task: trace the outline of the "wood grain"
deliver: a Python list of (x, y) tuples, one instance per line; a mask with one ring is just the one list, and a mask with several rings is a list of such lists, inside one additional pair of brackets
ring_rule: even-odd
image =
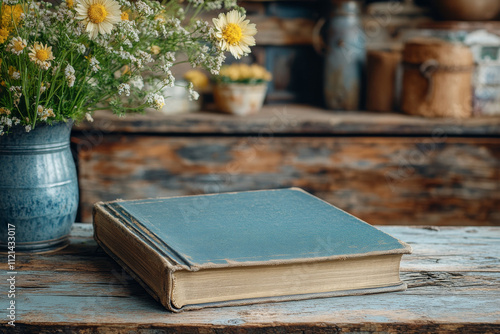
[[(346, 333), (497, 333), (500, 329), (500, 248), (496, 247), (500, 241), (500, 227), (446, 227), (438, 228), (422, 227), (380, 226), (382, 230), (410, 244), (413, 248), (413, 255), (404, 255), (400, 273), (410, 289), (404, 292), (299, 301), (236, 307), (219, 308), (173, 314), (166, 311), (98, 247), (91, 237), (91, 225), (75, 224), (70, 247), (51, 255), (18, 255), (16, 264), (18, 273), (16, 302), (18, 306), (18, 318), (15, 328), (8, 327), (4, 321), (0, 326), (0, 333), (238, 333)], [(6, 263), (1, 263), (0, 270), (6, 270)]]
[(484, 225), (500, 225), (500, 138), (366, 137), (317, 137), (267, 136), (260, 136), (164, 136), (133, 134), (109, 134), (102, 137), (99, 145), (79, 151), (79, 171), (82, 221), (90, 221), (92, 203), (117, 199), (132, 199), (258, 189), (268, 189), (298, 186), (373, 224)]
[(158, 112), (153, 112), (142, 115), (128, 115), (120, 119), (108, 111), (97, 112), (94, 117), (96, 121), (92, 123), (84, 122), (76, 126), (75, 130), (81, 131), (88, 140), (97, 140), (99, 136), (112, 132), (174, 134), (192, 134), (273, 135), (291, 134), (296, 135), (360, 135), (405, 136), (423, 135), (435, 137), (452, 136), (500, 136), (500, 117), (478, 117), (465, 120), (445, 119), (431, 119), (394, 113), (362, 112), (335, 112), (304, 105), (266, 105), (259, 114), (243, 117), (236, 117), (231, 115), (213, 112), (202, 112), (173, 115), (168, 115)]

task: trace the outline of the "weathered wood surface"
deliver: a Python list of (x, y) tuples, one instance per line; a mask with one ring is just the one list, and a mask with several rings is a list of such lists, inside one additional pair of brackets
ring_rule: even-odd
[[(500, 327), (500, 227), (446, 227), (440, 228), (389, 226), (380, 226), (382, 230), (410, 244), (413, 248), (413, 254), (404, 256), (401, 266), (401, 277), (408, 285), (408, 291), (374, 295), (344, 297), (211, 309), (173, 314), (164, 309), (98, 247), (91, 237), (91, 225), (76, 224), (70, 247), (51, 255), (24, 255), (16, 257), (16, 293), (17, 317), (15, 329), (3, 322), (0, 326), (0, 333), (221, 333), (466, 333), (499, 333)], [(2, 292), (1, 304), (6, 305), (8, 297)], [(3, 260), (0, 268), (4, 273), (8, 267)]]
[(81, 130), (88, 141), (96, 140), (104, 134), (113, 132), (200, 134), (220, 134), (243, 135), (253, 134), (267, 137), (287, 134), (320, 135), (376, 135), (389, 136), (424, 135), (439, 138), (446, 136), (500, 136), (500, 117), (480, 117), (462, 120), (450, 119), (432, 119), (395, 113), (359, 112), (335, 112), (309, 106), (289, 104), (290, 105), (268, 105), (258, 114), (245, 117), (236, 117), (232, 115), (213, 112), (202, 112), (173, 115), (167, 115), (157, 112), (153, 112), (142, 115), (129, 115), (119, 118), (107, 111), (96, 112), (94, 123), (81, 123), (74, 129)]
[(287, 45), (312, 45), (313, 31), (316, 21), (305, 18), (294, 18), (286, 19), (275, 17), (253, 16), (249, 16), (248, 18), (251, 22), (256, 24), (259, 31), (255, 37), (257, 45), (276, 45), (280, 46)]
[[(500, 138), (406, 137), (358, 137), (228, 136), (167, 136), (132, 134), (109, 134), (99, 138), (98, 146), (81, 145), (79, 155), (79, 171), (82, 221), (89, 222), (93, 202), (120, 199), (133, 199), (259, 189), (268, 189), (298, 186), (373, 224), (412, 225), (416, 224), (455, 225), (500, 225)], [(73, 139), (81, 143), (86, 138), (79, 136)]]

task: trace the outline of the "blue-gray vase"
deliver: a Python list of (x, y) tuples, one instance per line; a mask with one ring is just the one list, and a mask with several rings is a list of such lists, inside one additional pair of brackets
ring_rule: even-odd
[(68, 243), (68, 236), (76, 216), (78, 205), (78, 189), (76, 168), (69, 145), (72, 122), (64, 123), (60, 122), (52, 125), (37, 125), (31, 132), (26, 132), (24, 127), (13, 127), (11, 134), (0, 136), (0, 247), (3, 252), (11, 250), (8, 237), (14, 235), (15, 239), (15, 251), (21, 253), (26, 252), (33, 253), (53, 251), (65, 247)]

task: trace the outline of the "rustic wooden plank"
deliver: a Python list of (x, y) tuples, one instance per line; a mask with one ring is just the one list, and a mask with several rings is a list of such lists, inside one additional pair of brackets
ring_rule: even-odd
[(100, 145), (80, 150), (79, 165), (82, 221), (90, 221), (91, 206), (98, 201), (144, 198), (298, 186), (373, 224), (390, 224), (411, 225), (423, 223), (429, 225), (500, 225), (500, 138), (422, 138), (346, 137), (341, 138), (315, 137), (272, 137), (264, 133), (260, 136), (234, 137), (174, 137), (142, 135), (118, 135), (110, 134), (100, 138)]
[(445, 136), (500, 136), (500, 117), (478, 117), (464, 120), (446, 119), (432, 119), (395, 113), (357, 112), (336, 112), (310, 106), (289, 104), (290, 105), (266, 105), (259, 114), (243, 117), (236, 117), (231, 115), (213, 112), (202, 112), (174, 115), (167, 115), (157, 112), (153, 112), (137, 115), (129, 115), (119, 118), (107, 111), (100, 111), (95, 114), (95, 123), (84, 122), (75, 127), (87, 141), (95, 140), (104, 134), (112, 132), (204, 134), (224, 134), (243, 135), (248, 134), (277, 135), (286, 134), (331, 135), (389, 135), (394, 136), (403, 135), (427, 135), (437, 138)]
[(307, 18), (292, 18), (286, 19), (275, 17), (255, 16), (251, 15), (247, 17), (251, 22), (256, 24), (258, 28), (258, 32), (255, 37), (257, 45), (273, 45), (277, 46), (290, 45), (311, 45), (312, 43), (313, 32), (315, 21)]
[[(134, 331), (141, 333), (283, 333), (297, 332), (334, 333), (346, 332), (359, 333), (391, 332), (420, 333), (424, 332), (441, 333), (496, 333), (500, 328), (500, 259), (498, 246), (500, 227), (443, 227), (438, 230), (425, 227), (379, 226), (382, 230), (411, 244), (414, 249), (414, 254), (404, 256), (402, 263), (402, 276), (409, 286), (408, 291), (385, 294), (322, 299), (202, 310), (177, 314), (168, 313), (103, 252), (98, 249), (91, 238), (92, 230), (91, 225), (76, 224), (70, 247), (53, 255), (20, 255), (17, 261), (24, 261), (18, 269), (18, 290), (16, 298), (18, 317), (15, 329), (0, 324), (0, 333), (95, 333), (127, 333)], [(420, 254), (422, 250), (438, 259), (446, 258), (453, 254), (464, 257), (464, 268), (478, 264), (474, 271), (449, 271), (437, 260), (429, 267)], [(490, 257), (496, 257), (495, 271), (486, 271), (479, 266)], [(414, 260), (416, 269), (412, 263), (408, 272), (406, 264)], [(418, 262), (429, 269), (420, 271)], [(489, 246), (490, 252), (484, 252), (484, 245)], [(2, 262), (0, 269), (5, 270), (7, 266)], [(468, 254), (475, 254), (473, 260)]]

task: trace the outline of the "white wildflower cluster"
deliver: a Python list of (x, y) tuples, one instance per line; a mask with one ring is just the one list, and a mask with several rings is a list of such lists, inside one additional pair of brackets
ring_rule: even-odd
[(144, 82), (142, 77), (138, 75), (139, 76), (134, 76), (129, 82), (131, 85), (139, 90), (142, 90), (144, 86)]
[(9, 91), (13, 93), (13, 103), (16, 108), (19, 104), (22, 94), (22, 87), (20, 86), (11, 86), (9, 89)]
[(172, 63), (176, 61), (176, 56), (174, 52), (166, 52), (164, 55), (164, 60), (168, 62), (172, 62)]
[(118, 94), (120, 95), (125, 94), (125, 96), (130, 96), (130, 85), (126, 83), (123, 83), (118, 86)]
[(222, 1), (207, 1), (206, 3), (206, 7), (210, 10), (218, 10), (222, 8)]
[(55, 115), (52, 108), (45, 108), (41, 105), (38, 105), (37, 110), (37, 115), (41, 121), (45, 121), (50, 117), (55, 117)]
[(208, 34), (210, 30), (210, 25), (207, 21), (197, 20), (195, 23), (195, 31), (202, 34)]
[(91, 114), (87, 112), (86, 114), (85, 112), (85, 117), (88, 122), (93, 122), (94, 120)]
[(172, 73), (169, 73), (163, 80), (162, 82), (164, 86), (171, 87), (173, 87), (175, 83), (175, 78)]
[[(218, 75), (221, 67), (224, 62), (226, 58), (225, 53), (215, 47), (213, 47), (208, 50), (207, 51), (207, 47), (201, 47), (202, 52), (195, 57), (197, 58), (191, 59), (191, 63), (193, 67), (201, 66), (209, 70), (212, 75)], [(210, 56), (203, 56), (207, 54)]]
[(116, 30), (118, 34), (122, 40), (129, 39), (134, 42), (138, 42), (139, 40), (139, 33), (138, 29), (137, 29), (134, 21), (123, 20), (116, 24)]
[[(54, 1), (30, 0), (0, 0), (0, 45), (0, 76), (2, 83), (0, 90), (0, 134), (9, 133), (12, 125), (18, 123), (28, 131), (34, 129), (38, 123), (63, 120), (91, 118), (89, 110), (108, 109), (121, 116), (128, 111), (140, 111), (149, 107), (160, 109), (164, 107), (166, 95), (158, 93), (165, 87), (173, 87), (176, 83), (173, 66), (188, 61), (193, 67), (201, 67), (216, 75), (224, 61), (226, 51), (234, 52), (237, 48), (229, 49), (225, 46), (250, 39), (245, 36), (244, 17), (233, 13), (221, 13), (218, 19), (203, 19), (202, 11), (236, 5), (234, 0), (192, 0), (163, 2), (150, 0), (63, 0)], [(191, 99), (197, 99), (199, 95), (191, 85), (187, 88)], [(241, 32), (226, 29), (228, 24), (240, 25)], [(251, 50), (244, 44), (240, 50), (247, 54)], [(157, 81), (158, 87), (153, 86), (151, 76)], [(182, 54), (182, 59), (175, 59)]]
[(68, 20), (74, 17), (74, 12), (68, 7), (66, 2), (62, 2), (58, 10), (54, 13), (56, 20), (63, 23)]
[(91, 69), (92, 72), (96, 73), (101, 69), (99, 65), (100, 63), (96, 58), (92, 56), (89, 61)]
[(153, 58), (152, 58), (151, 54), (148, 53), (144, 51), (140, 50), (137, 53), (139, 58), (141, 59), (143, 63), (147, 64), (153, 62)]
[(135, 3), (138, 12), (144, 15), (149, 16), (154, 14), (153, 9), (143, 1), (141, 0), (140, 0)]
[(130, 7), (132, 6), (130, 1), (126, 0), (118, 0), (118, 2), (120, 5), (121, 6)]
[(198, 100), (199, 96), (199, 93), (194, 90), (194, 86), (192, 82), (191, 81), (187, 87), (190, 101), (194, 100)]
[(206, 6), (208, 10), (218, 10), (224, 7), (227, 8), (232, 8), (236, 6), (237, 4), (237, 0), (205, 0), (205, 6)]
[(75, 74), (75, 69), (71, 66), (73, 65), (68, 64), (65, 69), (65, 77), (69, 88), (73, 87), (76, 79)]
[(205, 1), (203, 0), (188, 0), (188, 2), (195, 6), (195, 7), (203, 5)]
[(12, 127), (12, 119), (6, 116), (1, 116), (0, 119), (0, 135), (3, 135), (5, 131), (4, 130), (6, 126), (8, 128)]
[(161, 110), (164, 107), (165, 103), (164, 97), (162, 95), (155, 93), (149, 93), (146, 97), (145, 101), (148, 106), (157, 110)]
[(20, 120), (16, 117), (10, 118), (9, 116), (13, 113), (9, 109), (2, 107), (0, 107), (0, 135), (3, 135), (5, 131), (5, 127), (9, 128), (20, 123)]
[(76, 44), (74, 44), (75, 46), (76, 51), (81, 55), (84, 55), (86, 51), (86, 48), (84, 44), (80, 43)]
[(9, 69), (9, 73), (11, 78), (14, 80), (19, 80), (21, 77), (20, 72), (13, 67), (11, 66)]

